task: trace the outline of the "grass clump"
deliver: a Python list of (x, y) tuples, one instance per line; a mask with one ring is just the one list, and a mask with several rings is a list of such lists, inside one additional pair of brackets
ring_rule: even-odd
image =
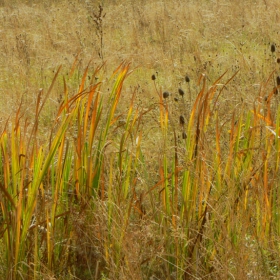
[(25, 4), (14, 1), (1, 3), (0, 21), (5, 30), (0, 44), (2, 48), (0, 89), (1, 93), (0, 182), (0, 279), (279, 279), (279, 176), (279, 58), (277, 36), (277, 2), (247, 1), (240, 3), (224, 1), (189, 1), (183, 5), (180, 1), (153, 1), (129, 2), (104, 1), (99, 5), (91, 1), (29, 1)]
[[(12, 126), (6, 126), (1, 135), (1, 192), (2, 248), (5, 253), (1, 261), (5, 277), (12, 279), (25, 278), (41, 279), (45, 275), (52, 275), (57, 278), (66, 277), (94, 278), (105, 277), (120, 279), (132, 277), (163, 277), (180, 279), (199, 278), (206, 274), (216, 277), (236, 274), (245, 276), (242, 271), (258, 260), (258, 266), (262, 266), (261, 273), (268, 273), (272, 267), (270, 258), (279, 251), (275, 243), (279, 234), (277, 185), (279, 164), (278, 149), (278, 130), (279, 116), (276, 112), (276, 122), (272, 120), (271, 101), (273, 90), (264, 106), (259, 102), (250, 112), (242, 111), (237, 118), (234, 113), (229, 123), (230, 130), (225, 130), (216, 107), (224, 87), (217, 89), (226, 72), (210, 87), (206, 88), (206, 76), (202, 77), (200, 91), (193, 103), (188, 121), (182, 114), (174, 123), (173, 103), (165, 101), (164, 93), (159, 95), (159, 104), (147, 111), (135, 108), (135, 91), (132, 95), (130, 104), (126, 112), (117, 113), (124, 81), (129, 75), (129, 65), (123, 63), (114, 73), (111, 93), (107, 96), (102, 94), (102, 83), (86, 83), (89, 67), (85, 70), (77, 93), (70, 97), (65, 79), (63, 99), (59, 107), (47, 142), (40, 142), (38, 136), (42, 110), (59, 74), (59, 69), (46, 95), (38, 97), (33, 126), (29, 127), (19, 108)], [(149, 168), (145, 153), (149, 151), (145, 146), (143, 136), (146, 126), (142, 121), (145, 115), (155, 110), (159, 112), (159, 127), (154, 129), (154, 136), (158, 135), (159, 159), (155, 166)], [(243, 257), (243, 270), (236, 269), (236, 256)], [(177, 135), (177, 124), (183, 129), (181, 142)], [(226, 272), (220, 268), (221, 262), (228, 266)], [(273, 261), (274, 275), (278, 274), (277, 265)], [(223, 84), (231, 83), (237, 73)], [(151, 171), (158, 173), (154, 179)], [(248, 245), (252, 250), (244, 251)], [(266, 116), (261, 112), (265, 108)]]

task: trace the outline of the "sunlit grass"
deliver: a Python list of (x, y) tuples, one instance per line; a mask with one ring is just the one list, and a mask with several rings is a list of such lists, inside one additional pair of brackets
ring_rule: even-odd
[[(113, 83), (111, 92), (107, 97), (102, 94), (103, 83), (84, 84), (89, 73), (86, 68), (76, 95), (69, 96), (66, 78), (62, 102), (58, 108), (51, 132), (45, 142), (39, 137), (41, 112), (59, 75), (58, 70), (50, 87), (45, 96), (39, 94), (35, 109), (35, 118), (31, 128), (25, 120), (19, 107), (12, 126), (6, 126), (1, 136), (1, 188), (2, 246), (5, 252), (2, 264), (6, 275), (12, 279), (31, 277), (40, 278), (44, 273), (58, 275), (70, 270), (72, 275), (82, 275), (80, 269), (86, 265), (89, 274), (98, 275), (102, 272), (113, 278), (120, 278), (131, 270), (127, 248), (133, 244), (133, 227), (138, 237), (143, 223), (152, 226), (150, 246), (160, 249), (144, 260), (138, 248), (139, 273), (146, 275), (158, 274), (185, 280), (192, 275), (197, 278), (206, 273), (227, 275), (226, 271), (220, 271), (215, 263), (224, 261), (229, 273), (240, 273), (231, 269), (231, 263), (223, 259), (229, 254), (233, 254), (248, 245), (255, 249), (252, 253), (244, 251), (244, 261), (260, 254), (263, 271), (269, 270), (268, 249), (275, 254), (278, 250), (276, 243), (279, 230), (277, 183), (279, 166), (278, 111), (272, 115), (273, 90), (265, 104), (256, 99), (255, 105), (249, 112), (242, 108), (225, 123), (220, 122), (222, 117), (216, 107), (227, 85), (233, 82), (238, 72), (225, 80), (226, 72), (210, 86), (206, 86), (206, 77), (202, 75), (199, 84), (200, 90), (192, 104), (188, 119), (173, 110), (176, 102), (184, 102), (185, 94), (181, 92), (181, 100), (173, 102), (169, 93), (155, 90), (158, 101), (148, 110), (135, 107), (136, 90), (132, 95), (128, 109), (117, 114), (118, 104), (122, 98), (123, 84), (129, 73), (129, 64), (121, 64), (110, 79)], [(153, 130), (154, 135), (160, 135), (157, 144), (160, 152), (153, 168), (149, 170), (145, 154), (150, 152), (142, 133), (152, 124), (143, 122), (144, 114), (158, 113), (158, 123)], [(88, 240), (90, 227), (94, 228), (94, 240), (86, 246), (99, 245), (99, 257), (94, 258), (86, 252), (80, 252), (81, 240)], [(150, 185), (152, 175), (157, 182)], [(161, 266), (152, 266), (157, 259)], [(93, 220), (104, 220), (100, 225)], [(79, 258), (83, 258), (82, 263), (77, 262)], [(144, 269), (149, 262), (149, 270)], [(278, 273), (274, 264), (274, 273)], [(81, 236), (81, 229), (86, 236)], [(145, 264), (141, 270), (141, 263)]]
[(94, 1), (33, 1), (23, 4), (17, 1), (1, 3), (2, 46), (0, 90), (1, 95), (0, 176), (0, 278), (9, 279), (278, 279), (280, 274), (279, 260), (279, 148), (279, 67), (277, 2), (259, 1), (217, 1), (187, 1), (144, 1), (129, 3), (125, 1), (103, 1), (102, 25), (98, 26), (91, 16), (99, 11)]

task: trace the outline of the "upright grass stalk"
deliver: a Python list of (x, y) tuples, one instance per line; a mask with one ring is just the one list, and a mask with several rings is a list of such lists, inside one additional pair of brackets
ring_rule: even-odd
[(102, 174), (103, 165), (104, 151), (108, 145), (107, 138), (108, 133), (110, 126), (117, 120), (113, 118), (120, 98), (121, 93), (124, 80), (128, 74), (129, 65), (122, 65), (115, 70), (113, 77), (120, 71), (119, 75), (117, 77), (108, 101), (109, 102), (108, 106), (108, 110), (107, 114), (106, 119), (105, 129), (102, 129), (97, 147), (97, 151), (96, 158), (94, 166), (95, 166), (95, 175), (92, 181), (91, 188), (93, 192), (101, 191), (101, 194), (104, 194), (104, 189), (99, 190), (100, 185), (100, 181)]

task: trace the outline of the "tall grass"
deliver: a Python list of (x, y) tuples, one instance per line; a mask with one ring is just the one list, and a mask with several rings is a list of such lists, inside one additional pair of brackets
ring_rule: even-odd
[[(33, 128), (28, 131), (27, 121), (22, 125), (20, 108), (18, 109), (15, 120), (10, 130), (7, 124), (1, 136), (1, 175), (2, 179), (1, 188), (1, 212), (3, 217), (2, 234), (4, 250), (6, 256), (5, 273), (9, 279), (27, 278), (32, 276), (35, 278), (43, 263), (50, 272), (59, 272), (66, 269), (67, 260), (65, 256), (69, 254), (69, 244), (71, 240), (72, 230), (67, 218), (73, 205), (77, 203), (82, 207), (90, 198), (100, 195), (104, 200), (104, 181), (101, 185), (104, 168), (104, 149), (106, 149), (108, 131), (115, 119), (115, 111), (120, 96), (122, 84), (129, 67), (125, 64), (120, 70), (108, 101), (108, 111), (104, 122), (105, 128), (100, 128), (98, 137), (94, 137), (97, 132), (103, 104), (99, 91), (99, 84), (93, 85), (85, 90), (84, 85), (87, 74), (86, 70), (77, 94), (70, 98), (68, 97), (67, 86), (65, 84), (64, 101), (58, 111), (49, 143), (38, 144), (37, 136), (40, 114), (55, 81), (57, 73), (49, 90), (42, 102), (39, 94)], [(75, 134), (74, 141), (70, 140), (69, 133), (73, 129)]]
[[(150, 109), (141, 111), (134, 105), (136, 90), (132, 95), (127, 111), (117, 113), (124, 81), (129, 74), (129, 64), (121, 64), (111, 78), (113, 82), (111, 93), (106, 97), (102, 92), (102, 83), (87, 82), (89, 66), (85, 71), (76, 94), (69, 96), (66, 79), (64, 79), (64, 96), (58, 111), (49, 137), (46, 142), (39, 141), (40, 115), (59, 74), (60, 67), (46, 95), (39, 94), (35, 110), (35, 118), (31, 127), (19, 107), (12, 125), (7, 122), (0, 139), (1, 147), (1, 246), (4, 258), (1, 263), (3, 279), (43, 279), (46, 275), (60, 279), (80, 277), (123, 279), (131, 277), (144, 278), (155, 276), (170, 279), (199, 279), (207, 274), (209, 278), (222, 277), (247, 277), (237, 266), (236, 254), (243, 260), (243, 268), (258, 265), (262, 275), (278, 275), (277, 257), (278, 252), (279, 224), (278, 174), (279, 166), (279, 119), (278, 108), (273, 115), (272, 106), (275, 89), (266, 100), (262, 97), (268, 89), (268, 83), (265, 84), (251, 111), (240, 110), (239, 115), (233, 114), (230, 121), (222, 122), (217, 105), (227, 85), (233, 81), (236, 73), (219, 88), (226, 72), (207, 88), (205, 76), (201, 76), (198, 95), (191, 106), (189, 118), (178, 117), (168, 94), (156, 90), (160, 99)], [(143, 133), (146, 128), (144, 116), (158, 110), (159, 126), (153, 130), (159, 137), (159, 155), (157, 165), (158, 181), (151, 186), (151, 170), (147, 166), (145, 155), (148, 151), (144, 144)], [(150, 242), (143, 237), (143, 226), (149, 228)], [(138, 253), (132, 263), (130, 257), (130, 247)], [(178, 122), (185, 136), (179, 140)], [(101, 69), (97, 68), (92, 77)], [(148, 248), (138, 248), (145, 244)]]
[[(253, 7), (251, 1), (219, 1), (215, 3), (207, 1), (167, 1), (157, 2), (144, 0), (138, 3), (103, 1), (101, 22), (92, 20), (92, 15), (97, 15), (94, 1), (45, 1), (41, 3), (35, 0), (23, 5), (16, 1), (0, 3), (2, 15), (0, 19), (4, 29), (1, 45), (3, 50), (1, 87), (0, 190), (0, 279), (279, 279), (279, 167), (279, 63), (277, 42), (272, 42), (278, 35), (277, 1), (256, 1)], [(122, 63), (110, 76), (111, 66), (125, 59), (141, 66), (133, 70), (130, 64)], [(92, 56), (98, 59), (84, 66)], [(179, 95), (174, 92), (176, 87), (180, 88)], [(26, 90), (19, 101), (18, 94)]]

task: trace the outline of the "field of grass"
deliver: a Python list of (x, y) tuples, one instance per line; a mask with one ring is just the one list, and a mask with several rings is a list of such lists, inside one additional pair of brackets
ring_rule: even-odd
[(0, 279), (14, 280), (19, 279), (103, 279), (170, 279), (280, 279), (280, 92), (280, 2), (276, 0), (187, 0), (141, 0), (137, 1), (51, 0), (0, 0), (0, 129)]

